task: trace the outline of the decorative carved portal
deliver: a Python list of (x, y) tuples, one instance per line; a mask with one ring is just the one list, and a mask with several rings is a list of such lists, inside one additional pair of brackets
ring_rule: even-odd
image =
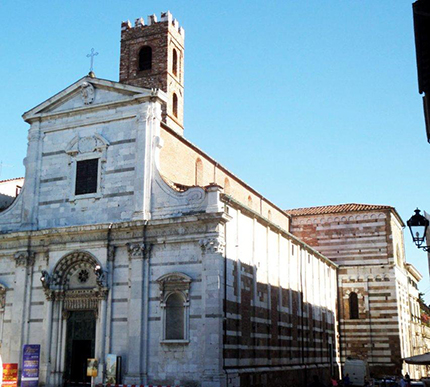
[(74, 311), (69, 314), (67, 321), (66, 352), (65, 359), (64, 386), (82, 386), (91, 384), (91, 378), (86, 376), (88, 358), (94, 358), (95, 354), (95, 341), (96, 319), (94, 311)]
[[(54, 380), (49, 383), (55, 385), (73, 386), (82, 385), (91, 381), (86, 378), (86, 359), (95, 357), (103, 360), (104, 354), (98, 342), (103, 340), (96, 332), (103, 332), (106, 323), (105, 318), (106, 300), (108, 293), (105, 278), (105, 273), (100, 264), (95, 257), (86, 252), (74, 252), (63, 257), (57, 264), (51, 274), (42, 270), (41, 281), (47, 298), (50, 303), (50, 326), (48, 332), (47, 342), (50, 343), (50, 353), (48, 361), (51, 365), (51, 376)], [(50, 339), (51, 331), (53, 335)]]

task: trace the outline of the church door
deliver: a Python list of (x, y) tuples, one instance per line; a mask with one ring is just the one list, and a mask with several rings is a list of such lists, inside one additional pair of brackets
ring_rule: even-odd
[(66, 352), (66, 358), (64, 378), (65, 386), (82, 386), (91, 384), (91, 378), (86, 376), (88, 358), (94, 358), (95, 348), (95, 323), (96, 325), (95, 311), (71, 311), (67, 323)]

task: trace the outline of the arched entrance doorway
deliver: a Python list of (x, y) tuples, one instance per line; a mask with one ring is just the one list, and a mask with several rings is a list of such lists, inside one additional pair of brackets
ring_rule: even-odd
[(103, 358), (104, 347), (102, 347), (105, 324), (106, 300), (108, 292), (105, 279), (105, 274), (98, 260), (91, 253), (79, 251), (68, 254), (60, 259), (51, 274), (43, 270), (41, 280), (49, 303), (47, 335), (47, 341), (50, 369), (49, 375), (52, 384), (67, 386), (81, 386), (89, 385), (91, 381), (86, 375), (86, 364), (88, 358)]

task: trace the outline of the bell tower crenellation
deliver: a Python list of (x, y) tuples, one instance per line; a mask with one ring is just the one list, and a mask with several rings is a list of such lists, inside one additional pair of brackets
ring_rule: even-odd
[(158, 22), (156, 15), (149, 15), (146, 24), (142, 18), (136, 19), (134, 26), (128, 21), (122, 23), (121, 32), (120, 77), (120, 82), (138, 87), (151, 88), (159, 88), (168, 94), (168, 102), (163, 108), (163, 121), (178, 133), (183, 135), (184, 70), (184, 44), (185, 32), (170, 12), (163, 12)]

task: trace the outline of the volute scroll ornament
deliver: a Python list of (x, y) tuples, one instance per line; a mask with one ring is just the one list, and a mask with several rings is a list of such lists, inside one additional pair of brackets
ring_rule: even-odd
[(29, 267), (34, 265), (35, 261), (35, 253), (27, 250), (28, 251), (22, 251), (15, 253), (14, 257), (15, 259), (16, 267)]
[(145, 256), (146, 249), (145, 248), (145, 244), (143, 243), (137, 242), (139, 243), (127, 243), (127, 249), (129, 254), (129, 258), (132, 259), (139, 259), (137, 258), (143, 259)]
[(206, 238), (199, 240), (199, 244), (201, 248), (203, 253), (207, 253), (211, 254), (214, 253), (218, 253), (222, 254), (224, 253), (225, 243), (221, 238), (217, 237), (213, 237), (211, 238)]

